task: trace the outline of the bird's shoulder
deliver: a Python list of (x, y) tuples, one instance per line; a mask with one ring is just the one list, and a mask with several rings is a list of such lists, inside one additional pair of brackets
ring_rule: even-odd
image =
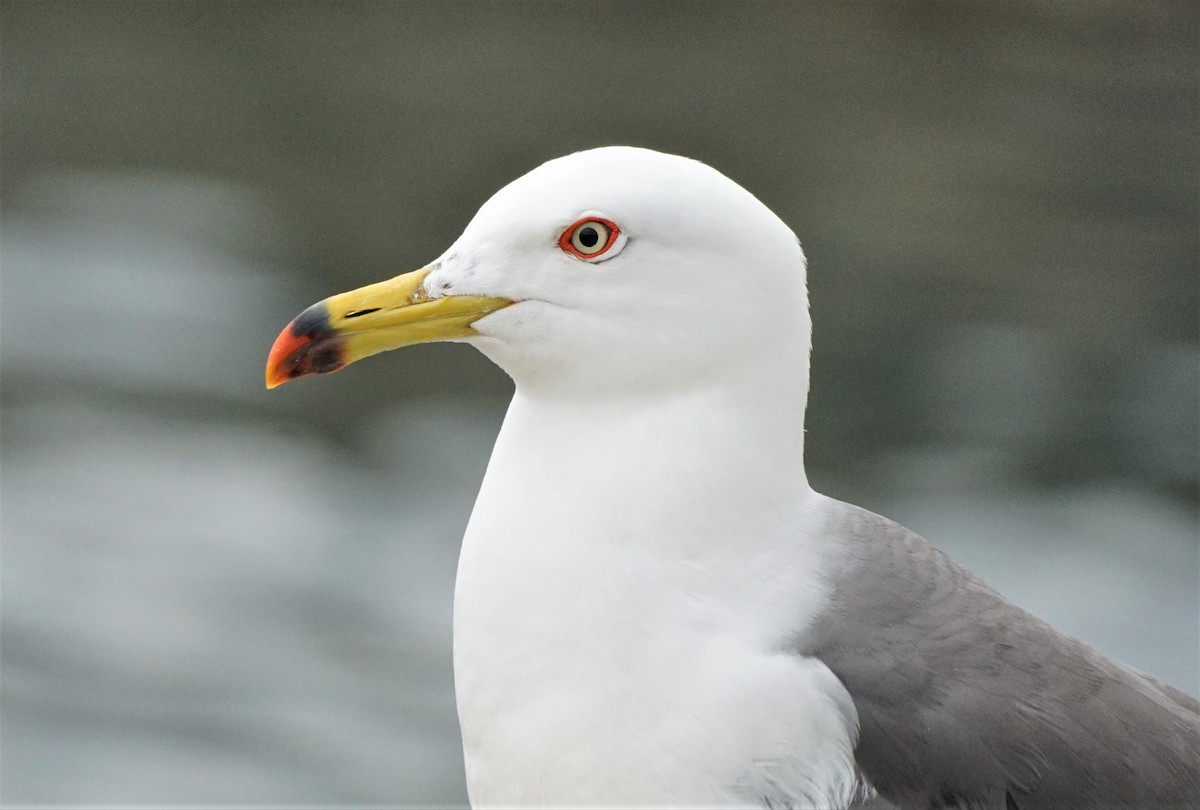
[(1200, 712), (1195, 699), (1115, 661), (1018, 608), (920, 536), (870, 511), (829, 499), (822, 529), (839, 550), (829, 574), (830, 605), (796, 641), (796, 651), (820, 659), (843, 682), (854, 702), (861, 727), (855, 755), (860, 770), (882, 795), (902, 806), (1032, 808), (1075, 806), (1200, 806)]

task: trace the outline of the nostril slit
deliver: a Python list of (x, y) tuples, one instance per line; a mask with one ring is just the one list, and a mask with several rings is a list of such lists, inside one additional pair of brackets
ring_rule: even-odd
[(367, 308), (369, 309), (354, 310), (346, 313), (343, 317), (345, 319), (351, 319), (375, 312), (379, 311), (381, 308)]

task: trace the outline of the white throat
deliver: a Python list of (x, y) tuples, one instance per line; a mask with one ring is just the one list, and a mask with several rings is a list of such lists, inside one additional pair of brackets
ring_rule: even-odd
[(598, 397), (518, 382), (464, 541), (455, 598), (455, 672), (470, 792), (475, 806), (517, 804), (557, 806), (649, 804), (759, 806), (762, 800), (837, 807), (856, 784), (851, 754), (855, 720), (848, 696), (822, 664), (781, 652), (788, 638), (825, 604), (823, 548), (814, 522), (818, 497), (808, 487), (803, 468), (803, 413), (807, 384), (807, 333), (769, 342), (774, 356), (749, 355), (735, 373), (715, 374), (711, 383), (650, 395)]

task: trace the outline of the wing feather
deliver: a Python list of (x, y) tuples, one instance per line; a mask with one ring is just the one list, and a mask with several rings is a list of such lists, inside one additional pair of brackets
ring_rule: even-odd
[(855, 758), (862, 773), (883, 797), (901, 807), (942, 807), (1041, 810), (1076, 807), (1200, 807), (1200, 713), (1195, 699), (1117, 662), (1017, 608), (913, 532), (860, 508), (832, 500), (827, 530), (841, 541), (845, 562), (834, 574), (832, 607), (795, 643), (798, 652), (820, 658), (846, 686), (854, 701), (861, 727)]

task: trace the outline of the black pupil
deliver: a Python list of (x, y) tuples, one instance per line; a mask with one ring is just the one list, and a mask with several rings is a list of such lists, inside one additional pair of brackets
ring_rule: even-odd
[(600, 237), (598, 232), (595, 227), (587, 226), (580, 229), (578, 233), (578, 240), (581, 245), (588, 248), (592, 248), (598, 244)]

